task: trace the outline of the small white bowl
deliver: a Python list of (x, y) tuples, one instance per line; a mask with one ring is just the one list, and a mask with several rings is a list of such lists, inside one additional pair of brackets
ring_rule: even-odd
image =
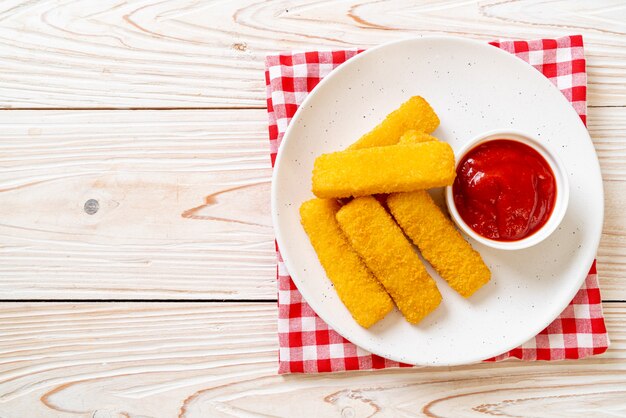
[(455, 169), (469, 151), (479, 145), (492, 140), (501, 139), (511, 140), (520, 142), (533, 148), (546, 160), (555, 176), (556, 188), (556, 196), (554, 208), (547, 222), (538, 230), (531, 235), (517, 241), (497, 241), (482, 236), (476, 232), (464, 222), (457, 210), (454, 202), (452, 186), (446, 187), (446, 204), (452, 219), (463, 232), (475, 240), (489, 247), (505, 250), (517, 250), (526, 248), (536, 245), (553, 233), (561, 222), (567, 209), (569, 197), (569, 185), (567, 173), (558, 155), (544, 144), (527, 134), (518, 131), (506, 130), (494, 130), (480, 135), (466, 143), (456, 154), (456, 164)]

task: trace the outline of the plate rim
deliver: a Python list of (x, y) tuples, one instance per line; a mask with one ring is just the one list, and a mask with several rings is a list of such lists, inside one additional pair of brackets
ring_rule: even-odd
[[(578, 273), (577, 286), (572, 286), (565, 303), (556, 305), (541, 323), (541, 326), (537, 326), (530, 336), (525, 336), (517, 339), (511, 338), (511, 342), (503, 349), (493, 350), (486, 354), (469, 356), (459, 361), (439, 361), (435, 363), (417, 363), (394, 355), (390, 353), (383, 353), (373, 348), (365, 341), (356, 344), (350, 339), (351, 333), (336, 324), (321, 310), (315, 308), (319, 305), (308, 291), (297, 288), (304, 299), (321, 319), (328, 324), (330, 328), (355, 345), (369, 352), (383, 357), (393, 361), (412, 364), (416, 366), (454, 366), (478, 363), (505, 353), (519, 346), (534, 337), (556, 319), (570, 303), (581, 287), (588, 274), (593, 262), (596, 258), (603, 227), (605, 210), (604, 195), (604, 183), (597, 153), (587, 127), (576, 112), (572, 105), (552, 82), (530, 64), (526, 62), (529, 70), (536, 71), (550, 87), (557, 90), (560, 98), (567, 106), (568, 112), (574, 112), (578, 121), (586, 134), (586, 138), (592, 146), (594, 159), (593, 169), (598, 173), (600, 181), (599, 188), (600, 198), (599, 229), (592, 237), (589, 244), (595, 251), (589, 251), (590, 256), (585, 257), (589, 267)], [(403, 43), (410, 43), (418, 41), (440, 40), (457, 42), (492, 48), (492, 52), (507, 57), (507, 59), (523, 61), (517, 56), (492, 45), (485, 41), (446, 35), (424, 35), (404, 38), (389, 42), (367, 49), (339, 65), (323, 78), (305, 98), (291, 119), (278, 149), (272, 173), (271, 186), (271, 214), (275, 238), (279, 249), (286, 248), (280, 226), (277, 204), (277, 181), (284, 152), (283, 142), (288, 141), (296, 123), (308, 105), (332, 78), (346, 67), (353, 65), (371, 54), (383, 49)], [(297, 286), (299, 281), (290, 271), (298, 271), (293, 268), (290, 258), (285, 256), (285, 251), (281, 249), (281, 256), (289, 274)]]

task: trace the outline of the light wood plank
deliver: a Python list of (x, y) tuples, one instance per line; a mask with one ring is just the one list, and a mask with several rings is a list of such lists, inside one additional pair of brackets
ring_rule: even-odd
[(150, 1), (129, 1), (115, 0), (80, 2), (9, 0), (0, 4), (0, 57), (2, 64), (0, 83), (0, 106), (8, 108), (121, 107), (265, 107), (263, 59), (268, 52), (296, 49), (368, 47), (401, 38), (426, 34), (446, 34), (488, 41), (503, 37), (528, 39), (584, 33), (587, 47), (590, 103), (594, 105), (626, 105), (626, 40), (623, 23), (626, 19), (626, 4), (620, 0), (606, 0), (602, 2), (521, 0), (477, 2), (456, 0), (442, 2), (416, 1), (341, 2), (311, 1), (305, 3), (276, 1), (262, 2), (248, 0), (216, 2), (201, 2), (193, 0)]
[(583, 361), (482, 364), (459, 367), (437, 368), (283, 377), (276, 375), (277, 362), (276, 309), (275, 304), (160, 304), (117, 303), (111, 304), (6, 304), (0, 304), (0, 415), (4, 418), (42, 417), (161, 417), (282, 416), (366, 417), (375, 413), (382, 417), (412, 416), (471, 417), (500, 415), (523, 417), (547, 416), (558, 417), (623, 416), (626, 379), (626, 303), (604, 305), (613, 345), (606, 354)]
[[(274, 244), (270, 218), (269, 187), (271, 173), (264, 110), (198, 111), (0, 111), (0, 277), (0, 299), (100, 299), (113, 298), (136, 299), (272, 299), (276, 298)], [(598, 265), (605, 300), (626, 300), (626, 284), (623, 279), (626, 263), (626, 215), (623, 210), (626, 181), (623, 159), (626, 148), (626, 108), (590, 108), (589, 123), (605, 176), (606, 218)], [(86, 214), (83, 205), (90, 199), (98, 200), (100, 207), (95, 215)]]
[[(0, 238), (0, 297), (4, 299), (25, 298), (97, 298), (163, 298), (272, 299), (276, 297), (275, 276), (276, 263), (269, 207), (270, 164), (265, 110), (244, 111), (100, 111), (96, 112), (30, 111), (0, 112)], [(99, 211), (91, 216), (84, 211), (84, 204), (91, 199), (99, 201)]]
[(605, 203), (605, 216), (603, 232), (597, 258), (597, 263), (603, 297), (619, 300), (626, 300), (626, 247), (626, 191), (626, 108), (589, 108), (588, 125), (601, 166), (604, 181)]

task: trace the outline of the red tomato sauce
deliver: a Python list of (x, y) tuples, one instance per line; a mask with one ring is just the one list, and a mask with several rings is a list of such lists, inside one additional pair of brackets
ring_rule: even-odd
[(476, 232), (484, 237), (499, 241), (516, 241), (531, 235), (541, 228), (548, 220), (554, 207), (557, 194), (555, 176), (546, 160), (535, 150), (529, 146), (513, 140), (497, 139), (479, 145), (468, 152), (457, 166), (457, 174), (453, 187), (453, 193), (455, 205), (462, 219)]

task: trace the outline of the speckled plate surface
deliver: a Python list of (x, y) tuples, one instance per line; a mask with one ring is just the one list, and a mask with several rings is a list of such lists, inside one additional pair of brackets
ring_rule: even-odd
[[(598, 160), (587, 130), (567, 100), (543, 75), (513, 55), (481, 42), (447, 37), (425, 37), (394, 42), (366, 51), (342, 65), (322, 81), (307, 98), (291, 122), (277, 157), (272, 188), (272, 210), (277, 240), (289, 272), (305, 299), (319, 315), (344, 337), (371, 352), (394, 360), (421, 365), (452, 365), (476, 362), (508, 351), (533, 337), (559, 315), (580, 288), (597, 250), (603, 219), (603, 192)], [(499, 251), (472, 242), (473, 247), (480, 251), (493, 273), (493, 280), (467, 301), (458, 295), (429, 267), (443, 296), (441, 306), (418, 326), (411, 326), (396, 310), (368, 331), (357, 325), (337, 296), (300, 224), (298, 209), (302, 202), (311, 198), (311, 173), (315, 156), (343, 149), (375, 125), (411, 95), (421, 95), (429, 101), (441, 119), (441, 126), (433, 133), (456, 149), (479, 133), (495, 129), (521, 130), (539, 138), (558, 151), (568, 172), (570, 187), (569, 208), (559, 229), (540, 245), (520, 251)]]

